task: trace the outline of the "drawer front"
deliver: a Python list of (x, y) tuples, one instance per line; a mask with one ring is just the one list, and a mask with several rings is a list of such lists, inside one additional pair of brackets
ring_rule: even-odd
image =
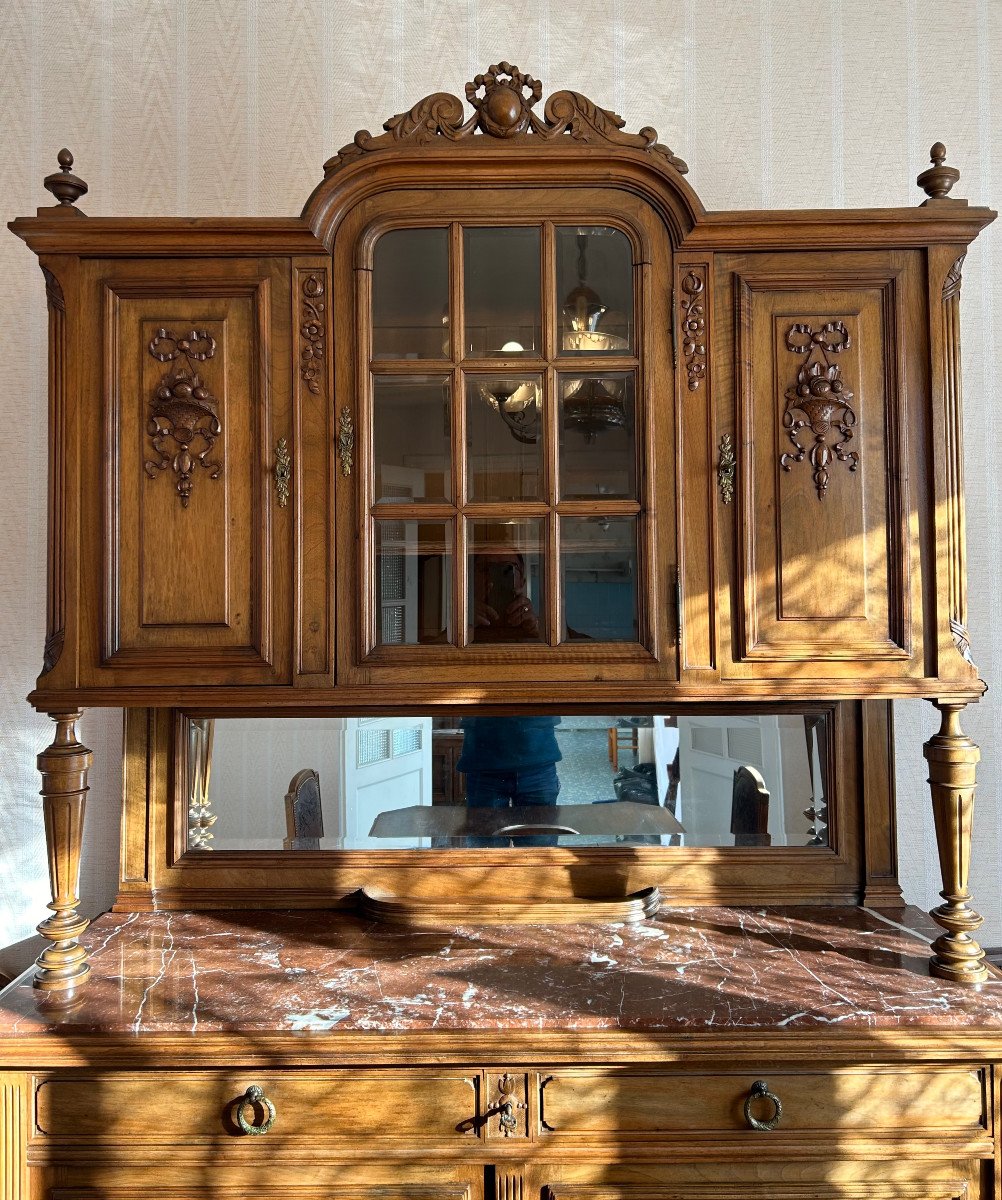
[(972, 1165), (970, 1175), (961, 1175), (952, 1168), (947, 1177), (919, 1180), (874, 1179), (871, 1174), (865, 1179), (790, 1182), (782, 1167), (772, 1167), (770, 1179), (706, 1182), (680, 1181), (659, 1186), (552, 1184), (545, 1188), (546, 1200), (977, 1200), (977, 1165)]
[[(929, 1068), (925, 1070), (851, 1070), (773, 1074), (653, 1074), (588, 1070), (562, 1071), (540, 1081), (540, 1132), (549, 1138), (625, 1134), (648, 1135), (697, 1132), (726, 1133), (757, 1132), (746, 1118), (745, 1106), (757, 1081), (761, 1079), (782, 1107), (775, 1128), (785, 1133), (838, 1131), (842, 1130), (913, 1137), (927, 1134), (975, 1138), (987, 1136), (989, 1119), (985, 1075), (979, 1070)], [(776, 1115), (776, 1104), (767, 1096), (751, 1099), (750, 1118), (766, 1124)]]
[[(146, 1073), (118, 1076), (58, 1078), (41, 1081), (36, 1088), (35, 1135), (70, 1142), (177, 1144), (238, 1139), (268, 1147), (292, 1141), (330, 1148), (343, 1143), (417, 1139), (420, 1143), (476, 1139), (481, 1080), (476, 1072), (350, 1070), (342, 1072), (295, 1071), (269, 1078), (265, 1072), (216, 1074), (187, 1072), (182, 1076)], [(240, 1114), (248, 1125), (260, 1126), (269, 1116), (265, 1102), (240, 1104), (250, 1087), (259, 1086), (274, 1109), (273, 1125), (265, 1135), (248, 1135), (239, 1125)]]

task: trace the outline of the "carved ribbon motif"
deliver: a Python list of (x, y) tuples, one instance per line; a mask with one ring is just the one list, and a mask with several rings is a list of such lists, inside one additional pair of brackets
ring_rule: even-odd
[(217, 403), (194, 368), (194, 364), (211, 359), (215, 354), (216, 342), (206, 330), (192, 330), (180, 337), (164, 328), (160, 328), (148, 346), (150, 355), (159, 362), (176, 364), (162, 378), (153, 396), (147, 430), (158, 458), (145, 460), (144, 467), (149, 478), (154, 479), (158, 473), (171, 467), (176, 478), (176, 490), (184, 508), (190, 501), (195, 467), (200, 464), (214, 480), (221, 474), (222, 464), (208, 458), (221, 431)]
[[(854, 395), (844, 385), (839, 366), (828, 356), (840, 354), (851, 347), (851, 337), (843, 321), (830, 321), (816, 331), (805, 323), (792, 324), (786, 335), (786, 346), (792, 353), (807, 356), (797, 375), (796, 383), (787, 390), (783, 424), (796, 451), (783, 453), (779, 460), (785, 471), (808, 456), (814, 471), (813, 480), (819, 499), (825, 498), (830, 478), (830, 467), (835, 459), (845, 462), (851, 471), (856, 471), (859, 455), (845, 448), (852, 437), (857, 415), (850, 405)], [(813, 443), (809, 448), (800, 442), (801, 432), (806, 429), (813, 437)]]
[(622, 133), (625, 121), (614, 112), (602, 108), (579, 93), (565, 90), (552, 94), (544, 104), (542, 120), (532, 109), (542, 97), (542, 83), (506, 61), (492, 66), (465, 86), (466, 98), (475, 110), (467, 119), (461, 99), (444, 91), (425, 97), (404, 114), (395, 115), (384, 123), (385, 133), (375, 136), (363, 129), (324, 166), (328, 175), (365, 153), (408, 141), (424, 145), (440, 137), (456, 143), (479, 132), (496, 138), (509, 139), (528, 134), (549, 142), (565, 135), (585, 144), (609, 144), (641, 149), (664, 158), (678, 173), (685, 173), (688, 166), (667, 147), (657, 142), (657, 131), (646, 126), (636, 134)]

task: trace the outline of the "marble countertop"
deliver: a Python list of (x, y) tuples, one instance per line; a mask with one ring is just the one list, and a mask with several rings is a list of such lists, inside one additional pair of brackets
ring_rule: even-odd
[(971, 990), (928, 975), (928, 941), (888, 917), (860, 908), (702, 908), (664, 910), (657, 919), (637, 925), (489, 926), (410, 931), (330, 911), (106, 914), (93, 923), (84, 938), (91, 951), (92, 975), (68, 1010), (52, 1010), (24, 976), (0, 994), (0, 1042), (26, 1033), (58, 1036), (254, 1032), (600, 1031), (675, 1033), (837, 1029), (857, 1032), (948, 1027), (960, 1030), (1002, 1031), (1002, 978)]

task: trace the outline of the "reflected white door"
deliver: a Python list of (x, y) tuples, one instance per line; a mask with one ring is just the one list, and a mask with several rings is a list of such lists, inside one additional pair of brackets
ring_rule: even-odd
[(719, 846), (734, 845), (730, 829), (733, 779), (735, 770), (742, 766), (751, 766), (763, 776), (770, 795), (768, 829), (774, 845), (786, 845), (781, 751), (778, 716), (752, 716), (678, 717), (680, 749), (680, 789), (678, 818), (686, 829), (684, 844), (691, 846)]
[(432, 719), (426, 717), (350, 718), (346, 720), (343, 760), (343, 826), (352, 848), (400, 848), (427, 844), (428, 839), (389, 839), (368, 837), (373, 823), (380, 813), (401, 808), (432, 803)]

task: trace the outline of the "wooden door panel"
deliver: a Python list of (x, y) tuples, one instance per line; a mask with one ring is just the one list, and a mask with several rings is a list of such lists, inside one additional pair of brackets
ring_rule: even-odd
[(146, 271), (144, 279), (105, 279), (106, 503), (109, 514), (105, 552), (103, 664), (113, 667), (183, 667), (190, 680), (202, 667), (218, 681), (220, 668), (237, 670), (234, 681), (271, 682), (280, 668), (271, 621), (276, 560), (273, 551), (270, 465), (273, 437), (271, 357), (273, 282), (266, 271), (236, 272), (221, 263), (218, 274), (205, 269), (196, 280)]
[(900, 266), (884, 254), (863, 269), (834, 266), (830, 271), (797, 275), (784, 265), (736, 276), (736, 319), (739, 335), (736, 424), (738, 435), (738, 657), (756, 664), (909, 660), (912, 652), (906, 500), (907, 470), (902, 468), (907, 424), (904, 395)]

